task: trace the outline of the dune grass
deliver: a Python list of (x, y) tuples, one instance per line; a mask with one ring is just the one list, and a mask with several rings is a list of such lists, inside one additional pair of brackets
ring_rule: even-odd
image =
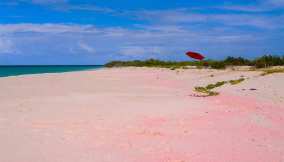
[(276, 69), (269, 69), (263, 70), (263, 74), (262, 72), (261, 76), (264, 76), (276, 73), (284, 73), (284, 68), (280, 68)]
[(246, 80), (244, 78), (240, 78), (240, 79), (235, 80), (231, 80), (228, 82), (232, 85), (236, 85), (239, 84), (244, 81)]
[(207, 87), (195, 87), (195, 91), (201, 93), (205, 94), (205, 96), (215, 96), (219, 95), (219, 93), (214, 91), (210, 91), (212, 90), (205, 88)]
[(206, 86), (206, 89), (211, 90), (215, 88), (220, 87), (227, 83), (226, 81), (221, 81), (219, 82), (218, 82), (214, 84), (210, 84)]
[(221, 81), (219, 82), (218, 82), (214, 84), (210, 84), (204, 87), (195, 87), (195, 91), (198, 92), (205, 94), (207, 96), (214, 96), (219, 95), (219, 92), (211, 91), (214, 89), (218, 87), (220, 87), (227, 83), (226, 81)]
[(242, 82), (246, 80), (243, 78), (239, 78), (241, 79), (226, 81), (220, 81), (213, 84), (208, 84), (208, 85), (204, 87), (198, 86), (200, 87), (195, 87), (195, 91), (200, 93), (205, 94), (206, 97), (211, 96), (216, 96), (220, 94), (219, 92), (213, 91), (213, 89), (217, 88), (229, 83), (232, 85), (236, 85), (241, 83)]

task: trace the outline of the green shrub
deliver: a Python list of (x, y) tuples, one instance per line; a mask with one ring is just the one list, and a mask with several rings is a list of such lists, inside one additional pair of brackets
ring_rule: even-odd
[(211, 68), (216, 69), (225, 69), (226, 67), (225, 63), (220, 61), (215, 61), (211, 63), (210, 66)]
[(222, 82), (217, 82), (215, 85), (215, 87), (220, 87), (227, 83), (226, 81), (220, 81)]
[(261, 60), (256, 60), (255, 63), (254, 67), (255, 66), (257, 68), (263, 68), (267, 67), (267, 63), (266, 65), (265, 61)]
[(234, 65), (241, 66), (246, 65), (253, 66), (257, 68), (264, 68), (272, 66), (284, 65), (284, 56), (280, 57), (281, 56), (268, 55), (264, 55), (264, 56), (257, 58), (253, 60), (249, 60), (241, 57), (227, 57), (225, 60), (221, 61), (208, 60), (200, 61), (183, 61), (179, 62), (171, 61), (163, 61), (155, 59), (150, 59), (142, 61), (138, 60), (128, 61), (113, 61), (106, 64), (105, 63), (105, 67), (122, 67), (127, 66), (146, 67), (151, 67), (172, 68), (174, 67), (179, 68), (184, 68), (187, 66), (196, 66), (196, 67), (201, 69), (205, 67), (210, 67), (214, 69), (225, 69), (227, 64), (228, 65)]
[(230, 57), (227, 57), (224, 61), (226, 65), (232, 65), (239, 66), (248, 65), (250, 64), (250, 60), (240, 57), (234, 57), (228, 56)]
[(195, 87), (195, 91), (203, 93), (207, 93), (205, 94), (209, 93), (209, 90), (205, 87)]
[(254, 60), (255, 67), (258, 68), (266, 68), (272, 66), (277, 66), (284, 65), (284, 61), (282, 56), (282, 58), (279, 56), (269, 55), (265, 55), (263, 56), (258, 58)]
[(215, 88), (215, 84), (210, 84), (206, 86), (207, 87), (205, 88), (210, 90)]
[(210, 90), (215, 88), (223, 86), (225, 83), (226, 85), (226, 81), (220, 81), (222, 82), (218, 82), (214, 84), (210, 84), (206, 86), (206, 89)]
[(215, 96), (219, 95), (219, 92), (211, 91), (208, 93), (208, 96)]
[(243, 78), (241, 78), (237, 80), (231, 80), (229, 81), (231, 85), (235, 85), (240, 83), (246, 80)]

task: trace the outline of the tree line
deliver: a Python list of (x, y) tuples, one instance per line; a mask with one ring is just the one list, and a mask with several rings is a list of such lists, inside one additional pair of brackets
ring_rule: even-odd
[(283, 56), (273, 55), (266, 55), (253, 59), (248, 59), (241, 57), (235, 57), (229, 56), (223, 60), (214, 60), (192, 61), (179, 61), (181, 62), (173, 61), (165, 61), (154, 59), (143, 60), (123, 61), (112, 61), (106, 64), (105, 63), (105, 67), (124, 67), (128, 66), (141, 67), (152, 67), (173, 68), (171, 69), (180, 68), (186, 68), (186, 66), (190, 66), (205, 67), (210, 67), (214, 69), (223, 69), (227, 67), (225, 66), (252, 66), (256, 68), (266, 68), (272, 66), (280, 66), (284, 65), (284, 54)]

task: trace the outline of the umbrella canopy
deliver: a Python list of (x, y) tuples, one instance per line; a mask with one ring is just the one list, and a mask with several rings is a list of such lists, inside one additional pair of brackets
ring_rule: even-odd
[(202, 54), (195, 52), (190, 51), (186, 53), (186, 55), (194, 59), (201, 60), (203, 60), (205, 58)]

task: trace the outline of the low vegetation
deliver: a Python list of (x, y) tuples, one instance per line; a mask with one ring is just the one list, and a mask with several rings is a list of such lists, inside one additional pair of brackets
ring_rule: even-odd
[(217, 88), (222, 86), (228, 82), (225, 81), (220, 81), (222, 82), (218, 82), (214, 84), (210, 84), (206, 86), (206, 89), (211, 90), (215, 88)]
[(205, 94), (205, 96), (214, 96), (219, 95), (219, 93), (214, 91), (212, 91), (208, 89), (205, 87), (195, 87), (195, 91), (201, 93)]
[(242, 82), (246, 80), (244, 78), (240, 78), (240, 79), (235, 80), (231, 80), (228, 82), (232, 85), (240, 84)]
[(164, 61), (152, 59), (148, 59), (150, 60), (146, 60), (142, 61), (141, 60), (125, 61), (113, 61), (106, 64), (104, 65), (107, 67), (125, 67), (129, 66), (140, 67), (155, 67), (168, 68), (173, 70), (178, 69), (187, 69), (187, 66), (201, 66), (201, 63), (199, 62), (192, 62), (186, 61), (182, 62), (168, 61)]
[(229, 83), (232, 85), (235, 85), (240, 83), (246, 80), (243, 78), (239, 78), (241, 79), (226, 81), (220, 81), (216, 83), (207, 85), (208, 86), (202, 87), (195, 87), (195, 91), (201, 93), (205, 95), (203, 96), (214, 96), (219, 95), (219, 92), (213, 91), (213, 89), (217, 88)]
[(105, 67), (125, 67), (129, 66), (140, 67), (153, 67), (168, 68), (172, 70), (181, 69), (187, 69), (189, 65), (190, 66), (195, 66), (198, 68), (205, 68), (209, 67), (213, 69), (225, 69), (227, 65), (228, 66), (251, 66), (257, 68), (265, 68), (273, 66), (280, 66), (284, 65), (284, 56), (268, 55), (264, 55), (264, 56), (251, 60), (243, 58), (244, 57), (227, 57), (226, 59), (222, 60), (215, 60), (193, 61), (183, 61), (179, 62), (173, 61), (164, 61), (153, 59), (146, 60), (140, 61), (142, 60), (124, 61), (113, 61), (106, 64), (105, 63)]
[(264, 70), (262, 74), (261, 73), (262, 76), (269, 75), (275, 73), (284, 73), (284, 68), (278, 68), (274, 69), (268, 69)]
[(201, 93), (205, 94), (205, 96), (214, 96), (219, 95), (219, 93), (214, 91), (211, 91), (214, 89), (222, 86), (228, 82), (224, 81), (221, 81), (219, 82), (218, 82), (214, 84), (210, 84), (204, 87), (195, 87), (195, 91)]

